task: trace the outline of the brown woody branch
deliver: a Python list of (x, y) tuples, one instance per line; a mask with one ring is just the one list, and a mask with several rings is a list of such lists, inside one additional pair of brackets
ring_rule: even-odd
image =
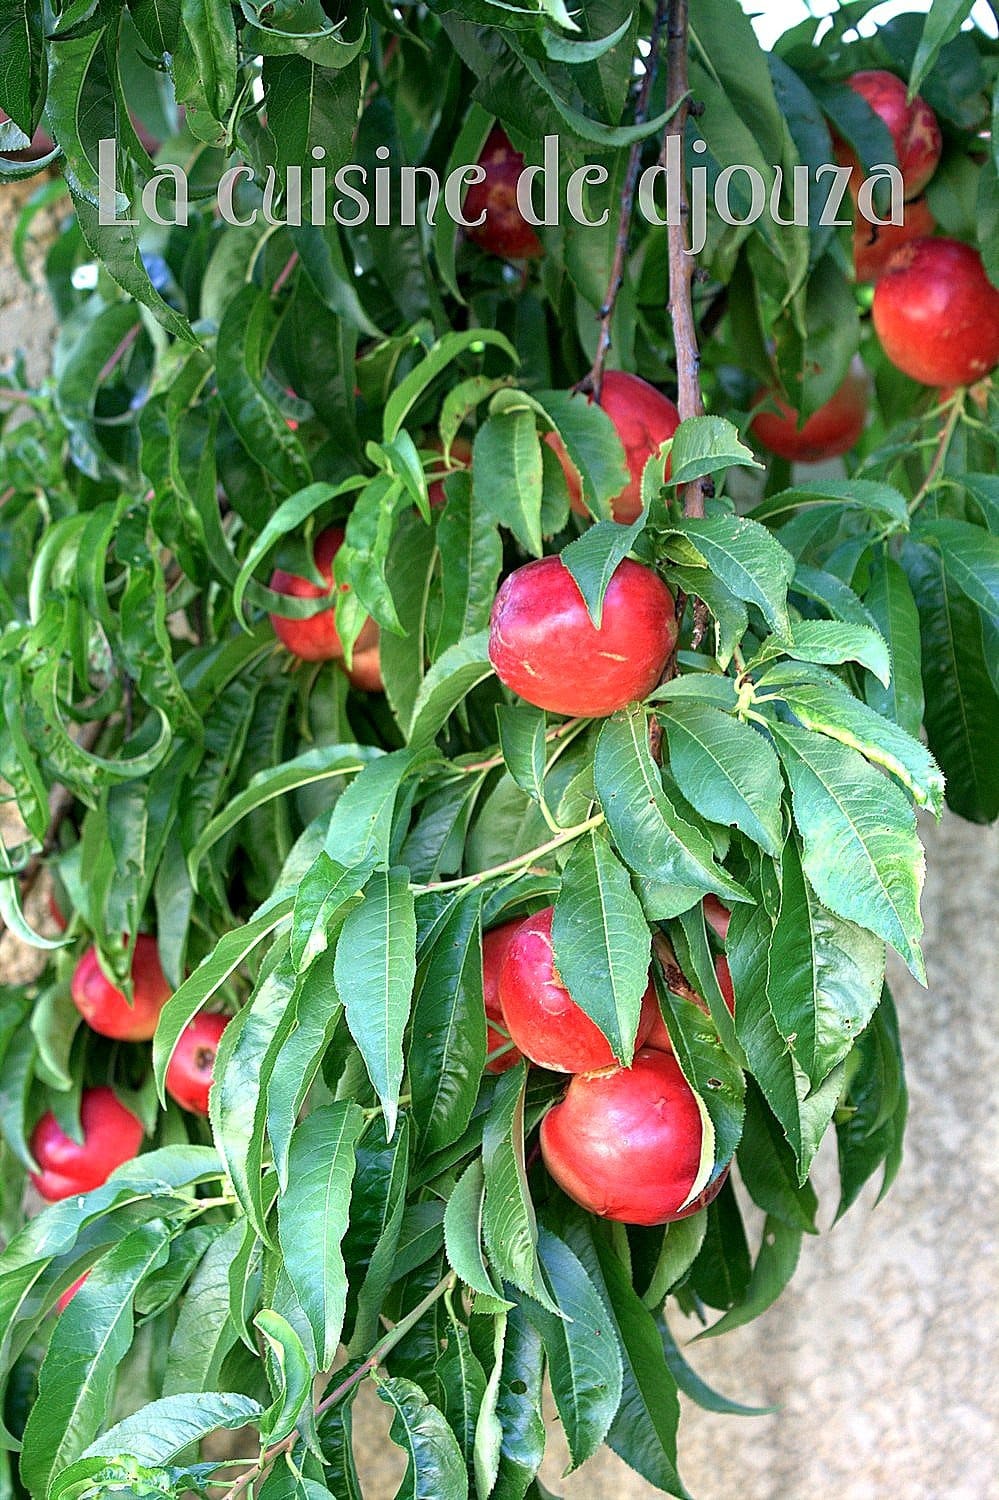
[[(699, 378), (700, 360), (691, 291), (695, 268), (694, 259), (688, 248), (687, 224), (689, 213), (685, 174), (681, 171), (679, 184), (679, 223), (668, 225), (669, 305), (677, 360), (678, 408), (682, 420), (702, 415), (704, 411)], [(665, 165), (669, 140), (675, 136), (680, 142), (679, 160), (683, 163), (683, 145), (687, 120), (691, 112), (688, 76), (688, 0), (669, 0), (667, 38), (667, 106), (676, 108), (665, 128), (662, 160)], [(702, 517), (710, 482), (702, 479), (686, 485), (683, 491), (684, 514), (690, 517)]]
[[(611, 271), (599, 319), (600, 325), (596, 353), (590, 370), (576, 388), (599, 402), (602, 388), (606, 358), (612, 342), (611, 328), (617, 297), (623, 282), (624, 265), (629, 237), (635, 191), (641, 162), (642, 142), (636, 140), (631, 147), (620, 198), (618, 225)], [(649, 52), (634, 111), (634, 124), (643, 124), (648, 114), (649, 101), (658, 66), (662, 35), (666, 20), (667, 0), (657, 0), (649, 41)]]

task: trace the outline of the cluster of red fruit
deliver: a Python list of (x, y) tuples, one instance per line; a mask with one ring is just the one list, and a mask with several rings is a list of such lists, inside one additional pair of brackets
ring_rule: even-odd
[[(662, 1224), (697, 1211), (719, 1191), (725, 1174), (715, 1174), (702, 1106), (676, 1062), (651, 979), (643, 999), (632, 1067), (620, 1068), (606, 1037), (570, 996), (555, 970), (552, 942), (552, 907), (486, 933), (483, 943), (483, 978), (492, 1070), (501, 1071), (523, 1056), (540, 1066), (573, 1075), (564, 1099), (548, 1112), (541, 1127), (541, 1152), (550, 1174), (577, 1203), (602, 1216), (638, 1224)], [(674, 598), (656, 573), (629, 559), (622, 560), (609, 582), (600, 627), (593, 624), (574, 578), (554, 555), (517, 568), (502, 584), (493, 606), (489, 650), (493, 666), (503, 683), (538, 708), (585, 717), (606, 715), (647, 694), (657, 684), (677, 638)], [(727, 1004), (735, 1006), (727, 961), (720, 955), (715, 969)], [(727, 929), (727, 913), (714, 901), (707, 914), (722, 935)], [(706, 1010), (703, 1000), (686, 986), (680, 992)]]
[[(932, 237), (936, 224), (922, 194), (940, 159), (943, 141), (934, 112), (919, 95), (909, 101), (904, 81), (885, 70), (863, 70), (846, 80), (889, 128), (903, 181), (906, 205), (903, 225), (876, 225), (855, 213), (854, 262), (856, 280), (877, 282), (873, 307), (874, 325), (887, 356), (899, 369), (924, 384), (948, 387), (976, 383), (999, 362), (999, 292), (989, 280), (978, 251), (961, 241)], [(788, 460), (811, 463), (842, 455), (856, 445), (865, 427), (869, 383), (857, 361), (834, 396), (803, 423), (794, 407), (768, 387), (757, 390), (753, 405), (768, 404), (753, 420), (752, 431), (761, 444)], [(468, 192), (465, 217), (487, 214), (484, 224), (466, 232), (485, 251), (511, 259), (539, 258), (544, 252), (541, 240), (519, 213), (515, 189), (525, 162), (498, 125), (493, 127), (479, 160), (486, 177)], [(640, 481), (643, 461), (674, 433), (680, 419), (672, 402), (636, 377), (612, 372), (605, 377), (600, 403), (616, 423), (627, 452), (632, 482), (614, 504), (615, 519), (630, 523), (640, 510)], [(578, 480), (558, 439), (549, 436), (565, 467), (574, 509), (584, 513)], [(851, 189), (855, 196), (864, 175), (854, 153), (837, 137), (837, 160), (854, 168)]]
[[(334, 611), (332, 606), (304, 619), (292, 619), (274, 614), (270, 616), (276, 635), (291, 653), (300, 659), (312, 661), (343, 660), (344, 650), (335, 624)], [(315, 599), (332, 596), (334, 592), (333, 570), (335, 557), (346, 536), (339, 526), (329, 526), (316, 537), (313, 556), (316, 569), (325, 582), (325, 588), (304, 577), (277, 568), (272, 574), (269, 587), (275, 592), (294, 598)], [(376, 623), (368, 617), (355, 644), (352, 664), (348, 674), (351, 684), (362, 692), (383, 692), (380, 664), (379, 630)]]
[[(80, 1119), (82, 1140), (77, 1141), (63, 1129), (51, 1111), (41, 1117), (30, 1139), (30, 1153), (39, 1170), (31, 1175), (39, 1194), (52, 1202), (100, 1187), (114, 1169), (138, 1154), (144, 1133), (140, 1120), (106, 1087), (84, 1089), (81, 1100)], [(133, 1002), (109, 980), (100, 965), (96, 948), (90, 947), (78, 961), (70, 984), (73, 1002), (91, 1031), (116, 1041), (143, 1042), (152, 1039), (161, 1012), (171, 994), (153, 937), (144, 934), (137, 936), (131, 968)], [(178, 1040), (165, 1076), (166, 1091), (182, 1108), (206, 1116), (217, 1045), (229, 1018), (216, 1013), (202, 1013), (189, 1023)]]
[[(677, 1064), (651, 976), (642, 1001), (632, 1066), (620, 1067), (603, 1033), (570, 996), (555, 968), (552, 940), (553, 907), (488, 931), (483, 938), (483, 989), (488, 1023), (489, 1071), (502, 1072), (523, 1058), (545, 1069), (572, 1075), (564, 1097), (544, 1116), (540, 1136), (541, 1155), (552, 1178), (579, 1204), (600, 1216), (634, 1224), (661, 1224), (690, 1216), (711, 1201), (724, 1183), (726, 1172), (716, 1172), (702, 1105)], [(727, 962), (721, 954), (715, 962), (730, 1010), (735, 1008)], [(706, 1011), (705, 1002), (671, 973), (670, 985)], [(712, 898), (709, 920), (727, 925), (727, 912)]]

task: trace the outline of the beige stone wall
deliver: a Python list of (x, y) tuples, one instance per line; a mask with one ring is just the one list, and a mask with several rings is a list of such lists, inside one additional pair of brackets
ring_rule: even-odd
[[(870, 1191), (832, 1232), (805, 1242), (797, 1277), (776, 1307), (749, 1327), (687, 1350), (692, 1363), (715, 1388), (742, 1401), (781, 1407), (778, 1415), (750, 1420), (715, 1416), (685, 1405), (681, 1434), (682, 1473), (698, 1500), (999, 1500), (999, 1135), (999, 971), (995, 912), (999, 878), (999, 830), (984, 831), (947, 816), (940, 828), (923, 818), (929, 870), (925, 903), (929, 991), (923, 991), (894, 963), (892, 973), (906, 1053), (911, 1109), (905, 1161), (893, 1191), (874, 1212)], [(44, 366), (49, 331), (43, 291), (25, 288), (10, 263), (7, 247), (16, 204), (27, 190), (0, 188), (0, 359), (24, 346), (35, 372)], [(561, 1436), (554, 1424), (544, 1481), (568, 1500), (641, 1500), (655, 1493), (608, 1453), (563, 1482), (565, 1460)], [(357, 1423), (366, 1500), (389, 1500), (399, 1480), (398, 1457), (385, 1441), (383, 1409), (365, 1392)], [(835, 1152), (823, 1150), (816, 1173), (829, 1220), (836, 1198)], [(8, 942), (0, 956), (6, 978), (16, 957)], [(697, 1330), (676, 1328), (682, 1338)]]

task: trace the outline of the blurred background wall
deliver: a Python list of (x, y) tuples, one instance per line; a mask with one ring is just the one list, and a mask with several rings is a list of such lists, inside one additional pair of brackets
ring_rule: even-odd
[[(924, 904), (929, 990), (922, 991), (896, 961), (890, 969), (906, 1053), (910, 1114), (905, 1161), (888, 1199), (872, 1212), (876, 1187), (868, 1190), (833, 1232), (805, 1241), (797, 1274), (778, 1304), (754, 1324), (685, 1350), (694, 1367), (715, 1389), (744, 1403), (780, 1407), (776, 1415), (748, 1419), (711, 1415), (685, 1401), (680, 1440), (681, 1471), (694, 1500), (999, 1500), (999, 946), (999, 829), (981, 830), (948, 815), (939, 827), (921, 817), (929, 870)], [(24, 349), (33, 379), (46, 370), (52, 327), (41, 279), (41, 241), (28, 247), (34, 285), (25, 285), (11, 260), (10, 238), (21, 205), (33, 189), (30, 184), (0, 187), (0, 365)], [(606, 1452), (563, 1481), (566, 1451), (555, 1421), (542, 1478), (568, 1500), (643, 1500), (657, 1493)], [(366, 1391), (356, 1418), (358, 1461), (365, 1479), (365, 1500), (391, 1500), (404, 1467), (385, 1437), (384, 1408)], [(814, 1170), (827, 1229), (837, 1200), (835, 1148), (828, 1140)], [(35, 960), (5, 937), (0, 947), (0, 983), (23, 975)], [(698, 1330), (678, 1319), (673, 1330), (683, 1343)]]

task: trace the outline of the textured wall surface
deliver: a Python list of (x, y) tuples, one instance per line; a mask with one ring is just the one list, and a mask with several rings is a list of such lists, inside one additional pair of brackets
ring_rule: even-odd
[[(687, 1350), (691, 1363), (717, 1389), (747, 1403), (779, 1406), (777, 1415), (746, 1420), (708, 1414), (685, 1403), (681, 1432), (681, 1472), (697, 1500), (999, 1500), (999, 1142), (995, 1124), (999, 1106), (999, 969), (995, 912), (999, 880), (999, 830), (979, 830), (948, 816), (940, 828), (921, 818), (929, 869), (925, 902), (929, 992), (923, 991), (894, 963), (891, 970), (905, 1047), (911, 1103), (905, 1160), (893, 1191), (874, 1213), (870, 1190), (831, 1233), (805, 1241), (797, 1276), (778, 1304), (753, 1325)], [(24, 287), (9, 260), (9, 235), (25, 188), (0, 188), (0, 361), (24, 346), (34, 374), (44, 367), (49, 329), (44, 292)], [(567, 1500), (643, 1500), (655, 1493), (611, 1455), (602, 1454), (564, 1482), (565, 1448), (554, 1423), (544, 1481)], [(358, 1403), (357, 1444), (367, 1500), (390, 1500), (402, 1466), (385, 1437), (384, 1411), (370, 1391)], [(835, 1153), (824, 1150), (815, 1171), (827, 1226), (836, 1200)], [(0, 951), (0, 974), (10, 979), (26, 960), (6, 939)], [(681, 1340), (697, 1331), (677, 1325)]]

